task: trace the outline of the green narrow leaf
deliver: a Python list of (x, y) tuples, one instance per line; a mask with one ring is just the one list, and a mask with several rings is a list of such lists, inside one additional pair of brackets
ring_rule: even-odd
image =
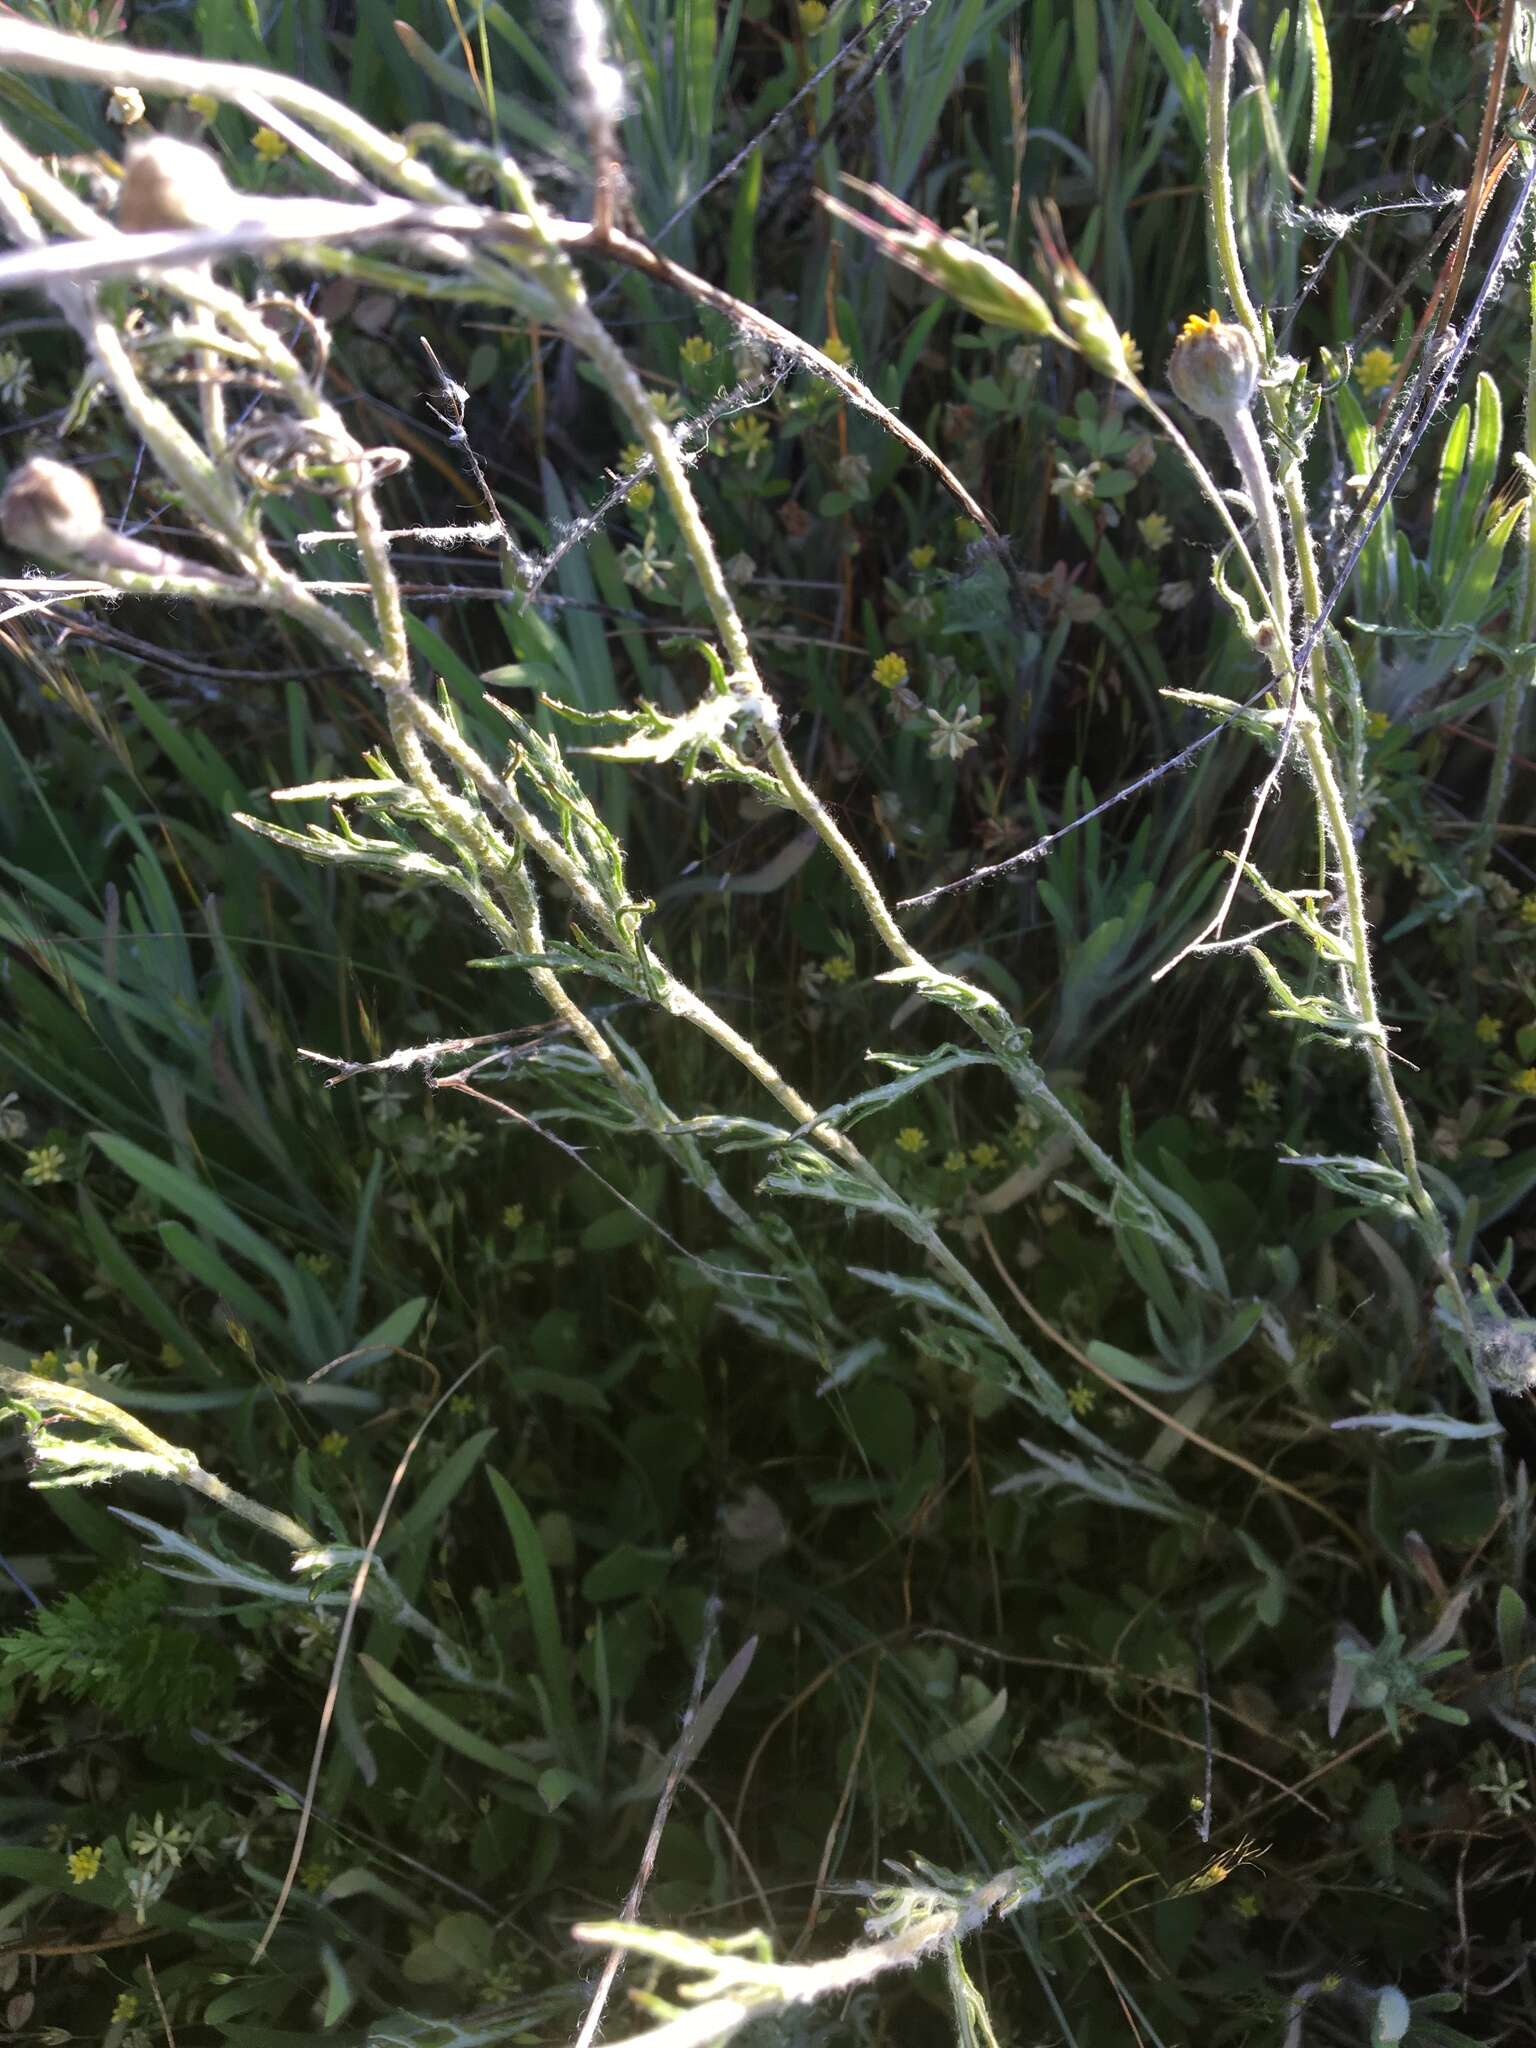
[(1321, 0), (1304, 0), (1304, 26), (1311, 59), (1312, 81), (1311, 114), (1307, 168), (1304, 179), (1303, 198), (1307, 205), (1315, 204), (1318, 195), (1331, 125), (1333, 90), (1332, 64)]
[(533, 1766), (463, 1726), (450, 1715), (426, 1701), (371, 1656), (363, 1652), (358, 1662), (376, 1691), (399, 1714), (421, 1728), (434, 1739), (482, 1766), (529, 1787), (537, 1788), (541, 1773)]
[(570, 1680), (570, 1666), (559, 1622), (552, 1577), (536, 1525), (510, 1483), (492, 1467), (487, 1475), (512, 1537), (552, 1720), (570, 1762), (581, 1764), (581, 1747)]

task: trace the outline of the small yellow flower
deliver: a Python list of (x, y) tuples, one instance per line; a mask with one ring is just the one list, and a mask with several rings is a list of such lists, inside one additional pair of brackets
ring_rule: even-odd
[(713, 344), (703, 335), (692, 334), (682, 343), (680, 351), (681, 360), (689, 369), (703, 369), (712, 359), (715, 352)]
[(851, 362), (853, 353), (851, 346), (840, 336), (834, 335), (827, 338), (822, 346), (822, 353), (840, 367), (846, 368)]
[(967, 1162), (965, 1152), (957, 1148), (951, 1148), (946, 1154), (942, 1163), (944, 1171), (950, 1173), (961, 1173), (966, 1170)]
[(965, 515), (958, 515), (955, 520), (955, 530), (958, 540), (964, 545), (969, 545), (981, 539), (982, 531), (976, 521)]
[(823, 971), (827, 979), (835, 984), (845, 984), (854, 978), (855, 970), (853, 961), (845, 953), (838, 953), (829, 957), (823, 964)]
[(1256, 1111), (1262, 1115), (1271, 1114), (1277, 1106), (1280, 1094), (1275, 1083), (1263, 1077), (1254, 1077), (1245, 1084), (1245, 1092)]
[(1365, 723), (1366, 736), (1374, 741), (1384, 739), (1392, 731), (1392, 722), (1386, 711), (1374, 710), (1367, 713)]
[(1394, 828), (1387, 836), (1384, 846), (1384, 851), (1389, 862), (1405, 874), (1411, 874), (1418, 864), (1419, 855), (1418, 849), (1412, 839), (1399, 828)]
[(641, 443), (629, 443), (624, 446), (619, 456), (619, 470), (622, 475), (631, 475), (638, 473), (648, 462), (648, 452)]
[(1098, 1391), (1093, 1385), (1079, 1380), (1066, 1390), (1066, 1399), (1073, 1413), (1080, 1418), (1088, 1415), (1097, 1404)]
[(910, 673), (908, 664), (903, 656), (891, 651), (876, 660), (872, 668), (873, 679), (881, 688), (894, 689), (907, 682)]
[(27, 1151), (22, 1180), (26, 1185), (40, 1187), (58, 1183), (63, 1180), (67, 1154), (59, 1145), (46, 1145)]
[(1376, 345), (1365, 352), (1355, 365), (1355, 377), (1362, 391), (1369, 397), (1388, 386), (1394, 379), (1396, 372), (1396, 361), (1389, 349)]
[(1529, 1096), (1536, 1095), (1536, 1066), (1526, 1068), (1514, 1076), (1512, 1085), (1518, 1093)]
[(768, 450), (771, 436), (768, 424), (756, 413), (736, 417), (731, 423), (730, 432), (734, 453), (740, 457), (748, 470), (754, 469), (758, 461)]
[(205, 121), (211, 121), (217, 116), (219, 109), (219, 102), (210, 94), (198, 92), (188, 96), (187, 104), (192, 111)]
[(815, 34), (823, 27), (828, 17), (829, 9), (823, 0), (802, 0), (797, 9), (797, 15), (802, 32), (808, 35)]
[(1536, 891), (1526, 893), (1522, 898), (1518, 914), (1519, 922), (1526, 927), (1536, 926)]
[(288, 145), (280, 135), (269, 127), (264, 126), (257, 129), (252, 138), (252, 148), (266, 162), (271, 163), (286, 154)]
[(505, 1204), (501, 1213), (501, 1224), (506, 1230), (515, 1232), (522, 1227), (526, 1219), (526, 1210), (522, 1203)]
[(347, 1435), (337, 1430), (331, 1430), (320, 1439), (317, 1448), (321, 1455), (331, 1458), (339, 1458), (345, 1451), (348, 1441)]
[(628, 494), (628, 501), (634, 510), (643, 515), (649, 512), (655, 500), (655, 486), (647, 479), (641, 479), (632, 486)]
[(927, 1142), (925, 1134), (919, 1127), (907, 1126), (898, 1132), (896, 1142), (899, 1148), (910, 1154), (917, 1154), (924, 1150)]
[(1002, 1154), (1000, 1148), (990, 1141), (980, 1141), (970, 1149), (970, 1161), (976, 1167), (983, 1170), (993, 1169), (1002, 1163)]
[(1144, 545), (1153, 553), (1160, 552), (1174, 536), (1171, 522), (1162, 514), (1154, 511), (1143, 516), (1137, 522), (1137, 531)]
[(1503, 1025), (1498, 1019), (1488, 1014), (1479, 1017), (1475, 1026), (1475, 1035), (1482, 1044), (1492, 1047), (1498, 1044), (1503, 1034)]
[(50, 1348), (41, 1354), (33, 1356), (29, 1359), (29, 1370), (38, 1377), (51, 1378), (57, 1375), (61, 1366), (60, 1354), (56, 1349)]
[(1139, 376), (1144, 368), (1144, 358), (1142, 350), (1127, 331), (1122, 331), (1120, 338), (1127, 365), (1133, 375)]
[(931, 545), (923, 544), (910, 550), (908, 558), (910, 566), (916, 571), (920, 573), (931, 567), (936, 557), (936, 550)]
[(131, 1991), (125, 1991), (119, 1994), (111, 2010), (110, 2018), (112, 2023), (121, 2024), (128, 2022), (135, 2018), (140, 2008), (140, 2001), (138, 1995)]
[(100, 1873), (103, 1860), (103, 1850), (97, 1845), (85, 1845), (71, 1852), (67, 1859), (67, 1868), (72, 1882), (77, 1885), (90, 1881)]
[(1233, 1899), (1233, 1909), (1242, 1919), (1252, 1919), (1258, 1916), (1260, 1909), (1260, 1901), (1257, 1894), (1250, 1891), (1239, 1895)]

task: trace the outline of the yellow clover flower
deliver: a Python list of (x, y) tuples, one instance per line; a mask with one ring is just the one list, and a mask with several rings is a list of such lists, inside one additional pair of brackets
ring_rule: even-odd
[(908, 1126), (898, 1132), (896, 1142), (899, 1148), (910, 1154), (916, 1154), (924, 1150), (927, 1142), (924, 1132), (920, 1128)]
[(890, 652), (876, 660), (872, 670), (873, 678), (880, 687), (893, 690), (906, 682), (909, 678), (910, 670), (905, 658), (898, 653)]
[(84, 1845), (70, 1853), (67, 1859), (67, 1868), (72, 1882), (77, 1885), (85, 1883), (95, 1878), (100, 1872), (103, 1861), (103, 1850), (97, 1845)]
[(1367, 396), (1371, 396), (1390, 385), (1396, 374), (1397, 363), (1391, 352), (1384, 347), (1376, 346), (1366, 351), (1355, 364), (1355, 376), (1360, 388)]

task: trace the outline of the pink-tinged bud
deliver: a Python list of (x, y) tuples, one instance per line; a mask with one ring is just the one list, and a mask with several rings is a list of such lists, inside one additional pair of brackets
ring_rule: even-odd
[(70, 561), (89, 551), (100, 540), (105, 524), (98, 494), (89, 477), (53, 459), (32, 458), (11, 474), (0, 497), (0, 531), (18, 553), (50, 561)]
[(828, 212), (864, 233), (888, 256), (984, 322), (1039, 339), (1059, 334), (1044, 296), (1011, 266), (954, 236), (882, 188), (845, 176), (844, 182), (871, 200), (889, 217), (887, 223), (878, 221), (819, 191), (817, 197)]
[(206, 148), (158, 134), (129, 146), (117, 204), (117, 224), (128, 233), (183, 228), (222, 228), (238, 217), (239, 195), (231, 188), (217, 159)]
[(1259, 381), (1259, 359), (1253, 342), (1245, 327), (1224, 321), (1213, 308), (1207, 316), (1191, 315), (1186, 322), (1168, 360), (1168, 381), (1174, 392), (1191, 411), (1217, 422), (1225, 422), (1250, 407)]

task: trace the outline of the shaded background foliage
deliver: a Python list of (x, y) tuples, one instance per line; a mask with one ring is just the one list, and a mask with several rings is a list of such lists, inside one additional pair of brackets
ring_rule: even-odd
[[(1116, 1828), (1116, 1851), (1068, 1895), (1013, 1917), (973, 1963), (1000, 2038), (1152, 2041), (1371, 2040), (1384, 1983), (1413, 1997), (1411, 2042), (1516, 2039), (1531, 2026), (1525, 1493), (1438, 1337), (1427, 1276), (1381, 1218), (1278, 1158), (1376, 1148), (1360, 1072), (1279, 1036), (1237, 962), (1203, 961), (1147, 986), (1208, 899), (1258, 771), (1232, 738), (1000, 884), (920, 913), (920, 943), (1001, 994), (1100, 1141), (1129, 1153), (1181, 1203), (1213, 1284), (1201, 1295), (1059, 1191), (1068, 1163), (998, 1086), (943, 1082), (869, 1127), (880, 1167), (985, 1263), (989, 1241), (1052, 1332), (1070, 1397), (1172, 1487), (1161, 1523), (1038, 1466), (981, 1350), (850, 1272), (894, 1263), (877, 1226), (786, 1209), (835, 1315), (871, 1344), (847, 1371), (723, 1319), (700, 1270), (714, 1224), (634, 1143), (581, 1128), (542, 1015), (456, 909), (299, 863), (230, 821), (380, 743), (375, 707), (281, 626), (132, 602), (6, 620), (0, 807), (6, 1363), (117, 1374), (115, 1395), (250, 1493), (360, 1542), (414, 1424), (473, 1365), (416, 1456), (382, 1550), (395, 1582), (472, 1660), (453, 1680), (409, 1627), (370, 1616), (348, 1671), (300, 1890), (267, 1957), (250, 1956), (280, 1880), (334, 1646), (335, 1611), (229, 1575), (254, 1548), (146, 1486), (122, 1501), (201, 1546), (196, 1584), (157, 1577), (103, 1494), (32, 1492), (7, 1448), (4, 1845), (9, 2025), (161, 2039), (154, 1981), (180, 2041), (557, 2039), (574, 2030), (580, 1991), (565, 1928), (627, 1892), (705, 1631), (759, 1650), (665, 1828), (648, 1917), (828, 1945), (858, 1932), (846, 1887), (912, 1850), (982, 1877), (1051, 1816)], [(1028, 267), (1031, 200), (1058, 200), (1076, 253), (1157, 374), (1177, 321), (1212, 296), (1200, 187), (1200, 22), (1175, 3), (790, 9), (655, 2), (614, 10), (631, 206), (663, 248), (851, 360), (993, 510), (1026, 593), (897, 446), (803, 375), (716, 422), (694, 475), (807, 769), (897, 896), (1052, 831), (1196, 733), (1163, 687), (1245, 694), (1252, 660), (1210, 588), (1210, 525), (1169, 456), (1066, 355), (976, 328), (824, 220), (809, 191), (852, 169)], [(1457, 577), (1509, 490), (1528, 340), (1522, 292), (1483, 334), (1475, 411), (1435, 432), (1352, 594), (1371, 725), (1362, 773), (1383, 987), (1437, 1186), (1505, 1311), (1528, 1293), (1536, 1049), (1525, 761), (1490, 858), (1476, 847), (1491, 701), (1510, 657), (1511, 556), (1469, 600)], [(1250, 274), (1298, 352), (1334, 351), (1343, 390), (1316, 482), (1342, 519), (1381, 389), (1367, 349), (1402, 352), (1482, 107), (1487, 25), (1423, 0), (1409, 21), (1330, 6), (1334, 121), (1313, 193), (1278, 176), (1272, 138), (1306, 167), (1306, 10), (1257, 9), (1234, 139)], [(931, 1050), (940, 1034), (873, 983), (832, 864), (747, 800), (586, 763), (671, 955), (819, 1102), (868, 1086), (867, 1046)], [(626, 466), (607, 401), (563, 347), (342, 281), (319, 293), (339, 390), (370, 437), (413, 454), (388, 503), (398, 526), (460, 520), (472, 500), (421, 342), (468, 388), (470, 441), (520, 541), (545, 551)], [(537, 605), (510, 603), (483, 550), (403, 552), (418, 651), (475, 733), (497, 730), (483, 699), (687, 703), (704, 671), (675, 637), (699, 615), (664, 512), (637, 491), (561, 559)], [(380, 125), (505, 137), (573, 216), (589, 192), (561, 25), (536, 9), (204, 4), (134, 18), (137, 41), (275, 65), (342, 92)], [(148, 536), (176, 531), (109, 412), (79, 406), (77, 354), (39, 301), (0, 317), (6, 463), (62, 433)], [(750, 369), (738, 335), (639, 278), (592, 278), (653, 391), (698, 414)], [(346, 1060), (491, 1029), (524, 1032), (496, 1079), (517, 1119), (390, 1073), (328, 1087), (295, 1047)], [(3, 80), (0, 101), (32, 143), (75, 158), (122, 144), (97, 93)], [(708, 1053), (621, 1004), (611, 1012), (678, 1103), (751, 1111)], [(922, 1973), (797, 2030), (847, 2038), (949, 2028), (941, 1986)], [(247, 188), (298, 189), (292, 159), (226, 110), (204, 129)], [(1363, 1412), (1435, 1414), (1472, 1433), (1329, 1429)], [(1260, 842), (1269, 873), (1306, 856), (1284, 802)], [(1330, 1728), (1336, 1643), (1358, 1654), (1349, 1714)], [(727, 179), (704, 191), (823, 65), (827, 74)], [(1424, 1643), (1447, 1618), (1464, 1662), (1426, 1676)], [(110, 32), (115, 15), (58, 7), (58, 25)]]

